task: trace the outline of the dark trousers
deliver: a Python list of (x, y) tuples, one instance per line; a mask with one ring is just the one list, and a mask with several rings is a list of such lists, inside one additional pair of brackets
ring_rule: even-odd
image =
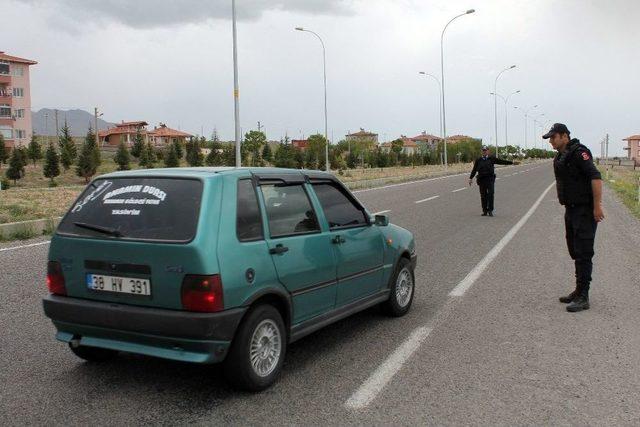
[(597, 225), (593, 215), (593, 207), (589, 205), (576, 205), (571, 206), (566, 206), (565, 217), (565, 223), (566, 239), (569, 253), (571, 257), (575, 262), (575, 267), (576, 287), (582, 294), (587, 295), (590, 287), (590, 283), (592, 279), (592, 258), (594, 255), (594, 244)]
[(492, 212), (494, 209), (494, 196), (495, 176), (490, 176), (488, 177), (479, 177), (477, 180), (481, 197), (481, 201), (482, 207), (483, 212)]

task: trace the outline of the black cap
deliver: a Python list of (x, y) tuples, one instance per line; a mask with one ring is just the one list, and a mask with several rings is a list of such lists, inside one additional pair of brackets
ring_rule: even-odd
[(544, 139), (548, 139), (552, 136), (556, 134), (560, 134), (564, 133), (568, 135), (570, 134), (570, 132), (566, 125), (565, 125), (561, 123), (555, 123), (551, 128), (546, 134), (541, 137)]
[(489, 150), (488, 146), (482, 146), (482, 151)]

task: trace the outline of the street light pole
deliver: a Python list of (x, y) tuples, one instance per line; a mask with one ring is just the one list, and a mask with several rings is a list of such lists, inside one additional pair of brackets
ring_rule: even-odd
[(325, 45), (322, 39), (318, 34), (313, 31), (305, 29), (302, 27), (296, 27), (295, 30), (310, 33), (317, 37), (321, 44), (323, 53), (323, 72), (324, 94), (324, 106), (325, 146), (325, 170), (329, 173), (330, 169), (328, 150), (329, 143), (328, 136), (327, 104), (327, 90), (326, 67), (326, 52)]
[(238, 68), (237, 51), (237, 39), (236, 16), (236, 4), (235, 0), (232, 0), (232, 21), (233, 43), (233, 59), (234, 81), (234, 110), (235, 132), (235, 159), (236, 157), (235, 166), (237, 167), (241, 167), (241, 138), (240, 121), (239, 98)]
[(535, 116), (534, 117), (534, 121), (533, 119), (534, 125), (534, 130), (533, 128), (534, 134), (534, 144), (538, 145), (537, 144), (536, 141), (538, 140), (535, 138), (537, 130), (537, 125), (539, 124), (537, 120), (539, 118), (546, 115), (543, 113)]
[(442, 105), (442, 118), (443, 136), (444, 156), (444, 160), (445, 170), (448, 166), (447, 156), (446, 133), (446, 115), (445, 92), (444, 60), (443, 45), (444, 35), (447, 28), (454, 20), (465, 15), (470, 14), (475, 12), (474, 8), (466, 11), (466, 12), (456, 16), (449, 21), (445, 26), (441, 34), (441, 83)]
[[(495, 97), (499, 97), (503, 100), (504, 104), (505, 114), (505, 146), (509, 145), (508, 144), (508, 102), (510, 97), (521, 92), (520, 90), (517, 90), (508, 95), (506, 98), (503, 96), (494, 92), (489, 93)], [(498, 155), (497, 150), (497, 144), (496, 147), (496, 155)]]
[[(439, 79), (433, 75), (420, 70), (419, 74), (425, 76), (432, 77), (438, 84), (440, 99), (442, 98), (442, 87), (441, 83)], [(441, 140), (443, 136), (442, 130), (443, 132), (442, 117), (442, 104), (443, 103), (439, 102), (439, 120), (440, 136)]]
[(514, 105), (514, 109), (519, 109), (523, 111), (524, 115), (524, 125), (525, 123), (524, 130), (524, 139), (525, 151), (527, 148), (527, 136), (528, 130), (527, 132), (528, 122), (528, 112), (538, 107), (537, 103), (536, 105), (533, 106), (527, 109), (522, 109)]
[[(498, 145), (498, 138), (497, 115), (497, 97), (494, 97), (494, 114), (495, 136), (496, 156), (499, 157)], [(494, 81), (494, 92), (492, 93), (497, 93), (497, 82), (500, 76), (505, 72), (516, 67), (516, 64), (506, 68), (499, 72)]]

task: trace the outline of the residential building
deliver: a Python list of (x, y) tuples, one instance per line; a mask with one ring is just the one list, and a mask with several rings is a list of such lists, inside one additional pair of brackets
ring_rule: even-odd
[(0, 132), (4, 138), (6, 146), (10, 147), (27, 145), (32, 136), (30, 73), (30, 66), (38, 63), (34, 61), (9, 55), (0, 50)]
[[(418, 143), (411, 138), (405, 137), (407, 136), (402, 135), (399, 139), (403, 141), (403, 145), (401, 153), (403, 154), (410, 155), (416, 154), (420, 152)], [(381, 151), (387, 153), (391, 152), (392, 142), (387, 142), (380, 144)]]
[(352, 133), (346, 135), (346, 141), (358, 143), (363, 143), (368, 146), (373, 146), (378, 144), (378, 134), (371, 132), (365, 131), (362, 127), (358, 132)]
[(422, 145), (430, 150), (436, 150), (438, 143), (442, 141), (442, 138), (427, 133), (424, 130), (421, 134), (411, 138), (409, 138), (418, 144), (418, 145)]
[(471, 137), (472, 136), (462, 135), (451, 135), (453, 136), (449, 136), (446, 138), (447, 144), (454, 144), (459, 142), (468, 141), (479, 140), (479, 139)]
[(299, 149), (304, 152), (308, 147), (310, 142), (306, 139), (299, 140), (293, 139), (292, 141), (291, 139), (291, 144), (294, 148)]
[(628, 137), (622, 140), (627, 142), (627, 147), (623, 147), (623, 149), (628, 151), (627, 156), (629, 160), (634, 160), (636, 166), (640, 166), (640, 134), (634, 135)]
[(191, 134), (177, 130), (167, 127), (164, 123), (160, 123), (157, 127), (147, 133), (148, 137), (152, 144), (156, 146), (164, 146), (173, 143), (178, 142), (184, 144), (187, 138), (194, 136)]
[(156, 146), (163, 146), (176, 141), (185, 143), (186, 139), (194, 135), (170, 128), (163, 123), (161, 123), (152, 130), (147, 129), (148, 123), (145, 121), (135, 121), (125, 122), (123, 121), (112, 128), (98, 132), (101, 145), (116, 146), (123, 140), (129, 147), (133, 145), (137, 133), (139, 132), (143, 137), (145, 143), (150, 142)]
[(148, 142), (147, 131), (146, 127), (148, 123), (144, 121), (135, 121), (125, 122), (123, 121), (112, 128), (98, 132), (99, 139), (101, 146), (107, 145), (108, 146), (118, 146), (122, 140), (128, 145), (126, 146), (131, 146), (135, 140), (135, 136), (139, 132), (143, 135), (145, 143)]

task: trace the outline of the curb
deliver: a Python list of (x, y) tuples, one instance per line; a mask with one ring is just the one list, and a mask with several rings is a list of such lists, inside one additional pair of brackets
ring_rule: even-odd
[(60, 222), (63, 217), (54, 217), (56, 218), (41, 219), (19, 222), (0, 224), (0, 240), (12, 240), (29, 238), (44, 234), (52, 233)]

